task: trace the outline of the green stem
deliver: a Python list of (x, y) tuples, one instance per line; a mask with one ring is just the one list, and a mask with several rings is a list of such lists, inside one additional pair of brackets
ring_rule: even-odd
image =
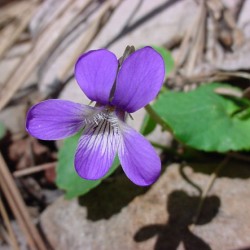
[(149, 104), (144, 107), (147, 112), (155, 122), (161, 126), (163, 130), (166, 130), (171, 132), (171, 130), (167, 125), (163, 119), (156, 113), (152, 107)]
[(153, 146), (156, 148), (160, 149), (164, 151), (168, 151), (168, 148), (167, 147), (155, 142), (151, 141), (150, 142), (152, 145)]

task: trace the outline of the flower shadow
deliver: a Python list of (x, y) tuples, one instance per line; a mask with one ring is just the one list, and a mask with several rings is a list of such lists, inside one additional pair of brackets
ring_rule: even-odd
[(109, 219), (113, 215), (119, 213), (123, 207), (127, 206), (136, 196), (141, 195), (148, 191), (150, 187), (140, 187), (134, 184), (123, 174), (121, 170), (117, 170), (115, 174), (110, 178), (103, 181), (102, 184), (95, 188), (85, 195), (79, 198), (79, 205), (87, 207), (87, 217), (89, 220), (96, 221), (103, 219)]
[[(208, 250), (212, 248), (205, 241), (194, 234), (189, 228), (192, 223), (193, 218), (197, 208), (200, 197), (198, 196), (191, 196), (182, 190), (176, 190), (169, 194), (167, 206), (167, 211), (169, 218), (166, 224), (160, 224), (148, 225), (138, 230), (134, 236), (134, 240), (137, 242), (145, 241), (153, 237), (157, 236), (157, 238), (154, 249), (159, 250), (164, 249), (173, 250), (177, 249), (181, 242), (186, 250)], [(216, 196), (213, 195), (206, 198), (204, 203), (204, 207), (200, 216), (200, 218), (196, 224), (199, 225), (203, 225), (208, 223), (215, 217), (218, 212), (220, 205), (220, 199)]]

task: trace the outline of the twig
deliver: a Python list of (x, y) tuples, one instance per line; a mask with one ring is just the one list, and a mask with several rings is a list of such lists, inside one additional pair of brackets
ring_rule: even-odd
[(21, 19), (22, 20), (18, 20), (17, 19), (18, 23), (15, 28), (15, 30), (9, 35), (11, 36), (3, 37), (4, 38), (1, 42), (0, 51), (0, 58), (4, 56), (7, 51), (16, 41), (19, 37), (20, 35), (27, 26), (30, 21), (30, 20), (32, 17), (36, 8), (35, 6), (31, 6), (33, 7), (29, 7), (23, 14), (23, 17), (19, 19)]
[(11, 242), (9, 242), (13, 249), (14, 250), (19, 250), (18, 244), (12, 227), (7, 213), (1, 198), (0, 196), (0, 213), (2, 217), (8, 232), (9, 236), (9, 241)]
[(10, 246), (10, 240), (8, 234), (5, 229), (3, 225), (1, 223), (0, 226), (0, 242), (3, 241), (4, 241), (8, 243), (9, 243)]
[(51, 1), (44, 1), (40, 6), (38, 10), (31, 22), (29, 26), (31, 33), (33, 37), (37, 36), (37, 34), (41, 34), (46, 28), (48, 28), (51, 23), (55, 22), (57, 18), (61, 15), (63, 15), (65, 11), (69, 8), (69, 5), (75, 0), (63, 0), (59, 2)]
[(186, 75), (191, 75), (197, 62), (199, 58), (201, 58), (203, 52), (205, 40), (205, 35), (206, 15), (206, 8), (205, 1), (201, 1), (200, 4), (200, 11), (197, 20), (196, 26), (193, 30), (193, 38), (190, 53), (188, 59), (187, 57), (186, 71)]
[(241, 72), (239, 71), (233, 72), (219, 71), (215, 73), (219, 76), (229, 77), (227, 78), (233, 77), (237, 77), (244, 78), (250, 80), (250, 74), (246, 72)]
[(29, 232), (20, 212), (17, 206), (16, 205), (15, 200), (13, 199), (8, 187), (7, 186), (5, 182), (5, 178), (3, 176), (1, 172), (0, 173), (0, 184), (4, 194), (14, 215), (20, 227), (20, 228), (24, 235), (27, 241), (27, 243), (31, 249), (37, 249), (33, 240), (30, 236)]
[[(29, 52), (14, 71), (8, 80), (5, 85), (1, 90), (0, 95), (0, 110), (2, 110), (16, 92), (28, 78), (33, 71), (37, 66), (45, 57), (61, 37), (69, 25), (75, 17), (77, 15), (81, 13), (89, 4), (90, 0), (81, 2), (79, 1), (73, 2), (68, 11), (69, 13), (72, 12), (76, 14), (74, 15), (70, 15), (67, 19), (63, 16), (54, 23), (47, 29), (45, 33), (42, 34), (34, 45), (33, 49)], [(59, 27), (63, 27), (63, 29), (59, 29)]]
[[(210, 73), (205, 73), (187, 76), (187, 75), (180, 74), (182, 80), (187, 84), (193, 83), (197, 83), (199, 84), (203, 82), (207, 82), (205, 83), (216, 81), (224, 81), (232, 78), (233, 77), (238, 77), (250, 80), (250, 74), (246, 72), (236, 71), (232, 72), (222, 71), (214, 71)], [(167, 79), (165, 83), (167, 83)]]
[(25, 169), (21, 170), (16, 170), (18, 171), (13, 172), (13, 176), (17, 178), (19, 177), (23, 177), (24, 176), (33, 174), (39, 172), (49, 169), (54, 168), (55, 168), (57, 163), (56, 161), (54, 162), (48, 163), (35, 166), (29, 167)]
[(41, 237), (36, 228), (32, 222), (24, 202), (18, 189), (17, 188), (13, 179), (3, 158), (1, 152), (0, 154), (0, 182), (2, 189), (9, 204), (26, 238), (29, 245), (32, 250), (45, 250), (47, 249)]
[[(195, 63), (196, 58), (197, 54), (195, 50), (197, 50), (197, 46), (200, 46), (199, 41), (200, 42), (205, 42), (201, 39), (203, 39), (202, 34), (203, 33), (202, 28), (204, 28), (205, 14), (206, 12), (205, 5), (204, 1), (200, 1), (200, 10), (192, 24), (191, 24), (189, 29), (187, 30), (183, 40), (182, 40), (180, 48), (176, 62), (176, 70), (177, 70), (182, 67), (186, 62), (188, 67), (188, 68), (192, 67), (190, 66), (189, 65)], [(188, 73), (191, 70), (187, 69)], [(203, 48), (199, 47), (199, 50)]]
[(57, 73), (56, 78), (52, 84), (53, 88), (45, 95), (41, 96), (39, 100), (43, 100), (49, 97), (55, 97), (60, 91), (74, 76), (73, 74), (69, 75), (68, 74), (72, 69), (75, 62), (78, 56), (85, 51), (90, 45), (98, 34), (102, 28), (108, 21), (112, 15), (113, 11), (118, 7), (122, 0), (117, 0), (115, 4), (111, 1), (107, 1), (104, 5), (103, 3), (102, 6), (97, 14), (97, 17), (93, 20), (91, 22), (89, 26), (85, 32), (78, 38), (78, 43), (76, 46), (75, 51), (65, 65), (60, 68), (60, 72)]
[[(66, 78), (69, 71), (72, 69), (75, 62), (80, 53), (84, 52), (86, 50), (97, 35), (101, 29), (107, 22), (111, 16), (111, 14), (121, 1), (118, 1), (116, 5), (114, 6), (113, 7), (112, 1), (106, 1), (108, 2), (104, 3), (99, 12), (97, 17), (91, 23), (87, 31), (82, 36), (80, 40), (79, 38), (79, 44), (75, 50), (75, 54), (73, 55), (65, 66), (65, 67), (60, 70), (58, 77), (59, 81), (63, 82)], [(107, 18), (107, 14), (110, 10), (110, 14)]]
[(201, 195), (199, 203), (197, 209), (196, 213), (193, 219), (193, 223), (194, 224), (190, 225), (190, 230), (193, 230), (198, 220), (202, 209), (204, 204), (205, 199), (208, 193), (212, 187), (215, 181), (218, 176), (218, 175), (221, 170), (228, 162), (230, 158), (230, 157), (228, 154), (224, 159), (217, 167), (214, 172), (210, 175), (210, 178), (205, 189), (203, 191)]

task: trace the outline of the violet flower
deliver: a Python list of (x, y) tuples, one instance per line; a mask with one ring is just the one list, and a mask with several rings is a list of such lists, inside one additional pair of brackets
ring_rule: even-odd
[(113, 53), (105, 49), (89, 51), (81, 56), (76, 63), (75, 68), (75, 77), (80, 87), (89, 99), (97, 103), (94, 107), (68, 101), (52, 99), (41, 102), (31, 107), (27, 115), (26, 129), (33, 136), (39, 139), (46, 140), (58, 140), (72, 135), (83, 129), (83, 133), (79, 140), (75, 156), (75, 168), (79, 176), (85, 179), (94, 180), (101, 178), (108, 172), (117, 153), (119, 157), (122, 167), (125, 173), (131, 181), (138, 185), (144, 186), (149, 185), (156, 181), (160, 173), (161, 167), (161, 163), (159, 157), (149, 142), (140, 134), (125, 123), (125, 117), (127, 113), (132, 113), (143, 107), (155, 98), (161, 87), (164, 79), (165, 72), (163, 59), (155, 50), (150, 47), (145, 47), (129, 55), (119, 67), (119, 62)]

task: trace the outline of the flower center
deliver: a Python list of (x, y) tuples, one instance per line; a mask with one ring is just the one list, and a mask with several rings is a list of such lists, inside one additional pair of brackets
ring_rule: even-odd
[(107, 105), (106, 104), (105, 109), (107, 113), (111, 113), (115, 111), (116, 109), (116, 107), (115, 106)]

